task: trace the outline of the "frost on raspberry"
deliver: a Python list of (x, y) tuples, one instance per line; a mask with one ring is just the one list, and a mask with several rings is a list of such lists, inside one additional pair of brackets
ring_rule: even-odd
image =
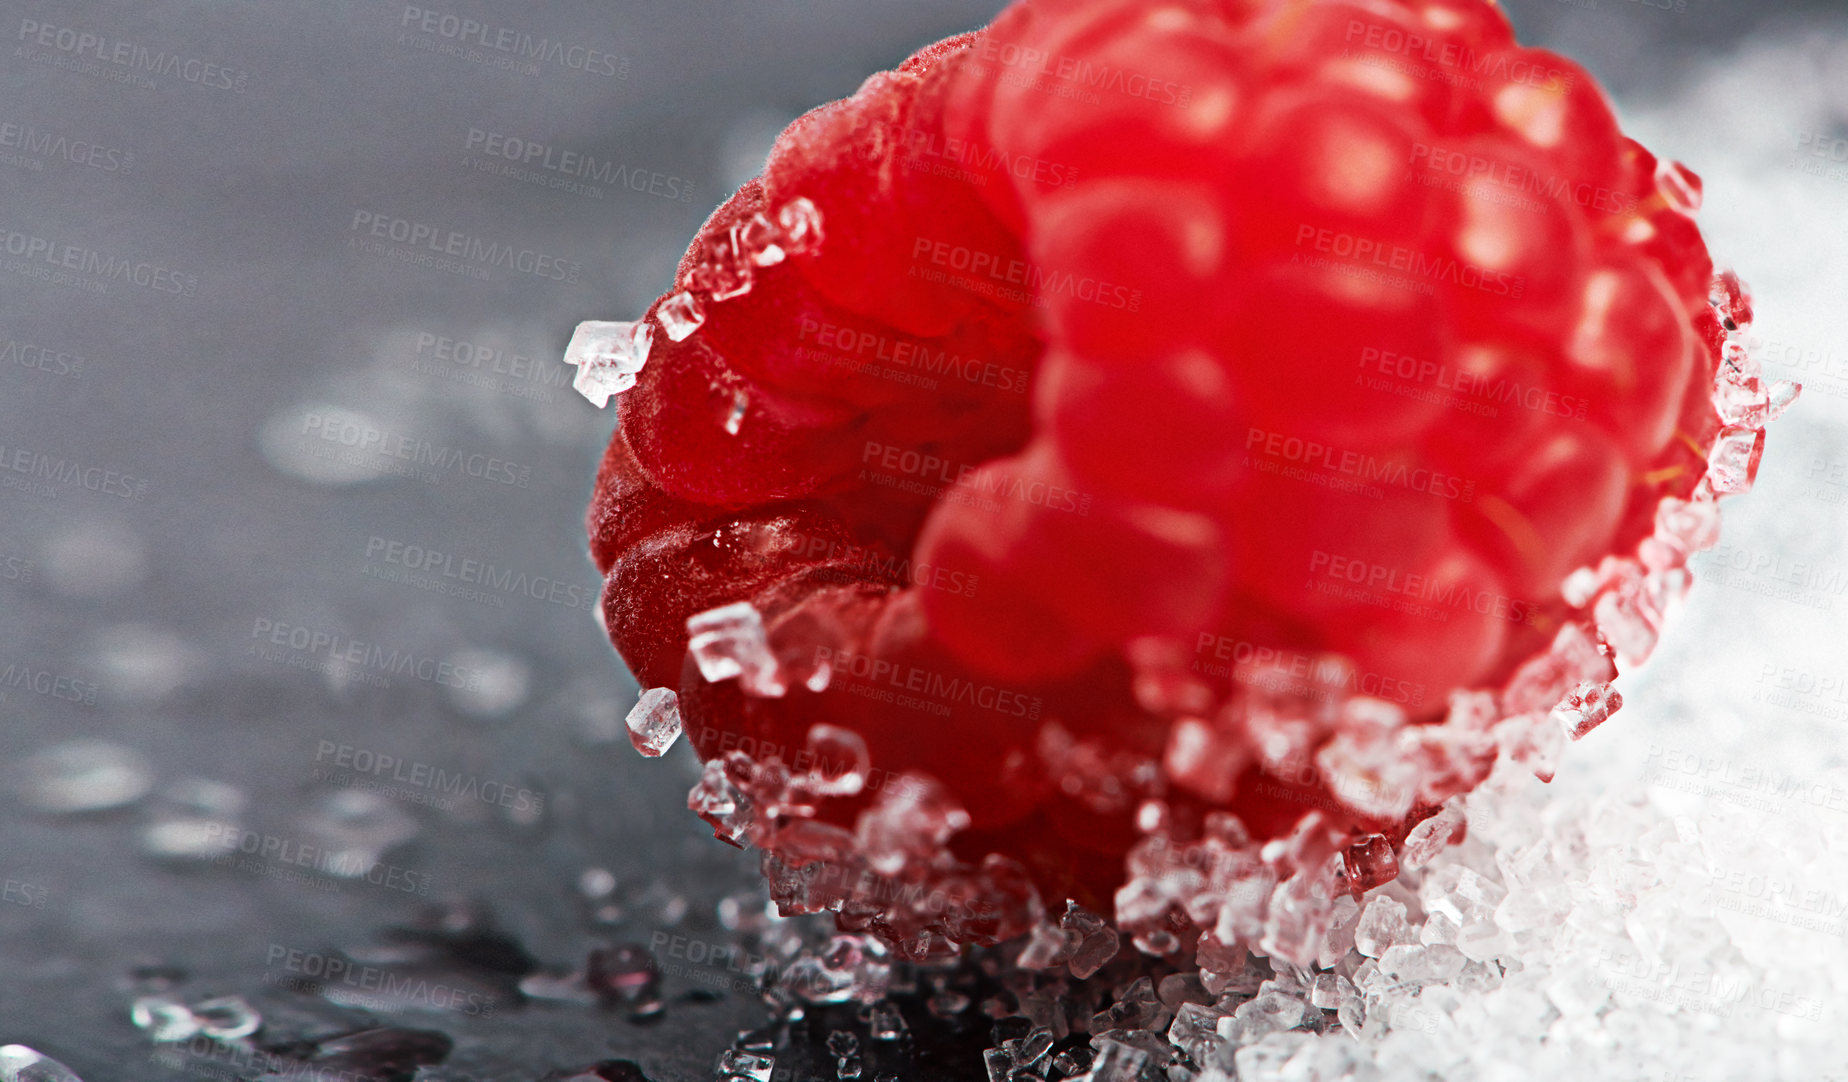
[(689, 802), (726, 841), (759, 848), (773, 895), (787, 912), (833, 911), (843, 932), (876, 936), (910, 959), (1028, 934), (1036, 965), (1072, 948), (1050, 913), (1109, 913), (1138, 950), (1219, 964), (1252, 950), (1308, 964), (1342, 905), (1464, 836), (1460, 802), (1503, 759), (1550, 778), (1568, 741), (1590, 736), (1622, 704), (1610, 681), (1647, 658), (1691, 584), (1687, 559), (1716, 541), (1718, 499), (1752, 485), (1767, 423), (1797, 396), (1794, 384), (1768, 384), (1744, 344), (1752, 303), (1736, 276), (1715, 271), (1696, 225), (1701, 181), (1624, 136), (1593, 78), (1566, 58), (1521, 46), (1488, 0), (1179, 0), (1021, 0), (983, 30), (941, 42), (790, 125), (756, 178), (715, 211), (641, 324), (589, 325), (594, 390), (616, 396), (619, 417), (588, 519), (609, 635), (644, 687), (676, 692), (683, 730), (708, 769)]

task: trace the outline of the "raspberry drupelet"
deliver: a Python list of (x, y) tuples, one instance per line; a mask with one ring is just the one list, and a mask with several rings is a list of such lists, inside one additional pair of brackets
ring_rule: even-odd
[(1110, 915), (1150, 953), (1251, 947), (1299, 957), (1334, 891), (1368, 889), (1461, 834), (1455, 803), (1505, 755), (1549, 777), (1560, 746), (1609, 716), (1617, 666), (1640, 662), (1687, 583), (1686, 557), (1714, 540), (1717, 497), (1749, 486), (1766, 422), (1796, 389), (1765, 386), (1738, 342), (1751, 307), (1736, 279), (1716, 274), (1694, 221), (1700, 181), (1625, 137), (1592, 76), (1564, 57), (1521, 46), (1489, 0), (1021, 0), (985, 29), (941, 42), (789, 125), (762, 172), (711, 215), (620, 366), (619, 425), (604, 458), (588, 523), (609, 635), (644, 687), (676, 689), (684, 729), (708, 769), (690, 802), (731, 842), (756, 844), (785, 911), (836, 910), (843, 928), (875, 932), (914, 958), (1043, 929), (1067, 904)]

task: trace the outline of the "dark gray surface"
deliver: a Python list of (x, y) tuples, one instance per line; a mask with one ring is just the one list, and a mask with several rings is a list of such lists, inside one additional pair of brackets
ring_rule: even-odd
[[(330, 790), (314, 776), (321, 742), (348, 744), (544, 793), (548, 813), (526, 824), (483, 804), (448, 812), (401, 803), (422, 829), (389, 860), (431, 880), (433, 896), (481, 897), (546, 965), (570, 966), (599, 938), (648, 941), (672, 922), (644, 898), (614, 927), (593, 926), (572, 889), (587, 864), (611, 868), (627, 895), (657, 882), (693, 901), (672, 932), (710, 938), (711, 902), (752, 879), (749, 859), (717, 845), (683, 807), (692, 756), (645, 764), (611, 734), (635, 691), (586, 609), (488, 590), (501, 604), (439, 595), (366, 575), (371, 539), (424, 546), (592, 590), (580, 518), (610, 421), (557, 382), (506, 376), (489, 388), (413, 368), (418, 333), (492, 344), (550, 374), (576, 321), (633, 316), (665, 285), (686, 238), (791, 115), (838, 95), (926, 41), (980, 24), (1001, 5), (990, 0), (702, 0), (619, 4), (442, 0), (429, 10), (622, 58), (623, 76), (590, 75), (549, 61), (529, 75), (401, 43), (407, 4), (225, 0), (92, 6), (20, 0), (0, 20), (0, 121), (98, 148), (100, 166), (4, 147), (41, 164), (0, 163), (0, 229), (197, 277), (190, 297), (110, 280), (105, 295), (0, 269), (0, 341), (84, 358), (74, 377), (8, 363), (0, 371), (0, 445), (146, 481), (138, 498), (58, 483), (55, 494), (0, 490), (0, 565), (32, 570), (0, 579), (0, 661), (97, 685), (89, 707), (14, 687), (0, 699), (0, 762), (76, 737), (103, 737), (142, 751), (161, 786), (191, 776), (230, 782), (251, 795), (250, 829), (287, 836), (309, 800)], [(222, 1063), (158, 1064), (129, 1020), (121, 976), (136, 962), (165, 961), (189, 971), (185, 994), (265, 994), (269, 947), (356, 947), (409, 914), (417, 898), (360, 883), (329, 892), (237, 869), (173, 869), (136, 852), (147, 806), (77, 820), (27, 814), (9, 797), (0, 814), (0, 878), (30, 885), (37, 905), (0, 905), (0, 1042), (24, 1041), (66, 1061), (88, 1081), (209, 1077)], [(713, 1055), (760, 1013), (736, 988), (718, 1003), (675, 1004), (650, 1028), (584, 1007), (539, 1006), (481, 1016), (409, 1011), (399, 1020), (447, 1029), (461, 1044), (437, 1078), (529, 1079), (557, 1066), (624, 1054), (661, 1082), (708, 1077)], [(1530, 0), (1509, 6), (1526, 39), (1578, 56), (1628, 105), (1657, 102), (1678, 72), (1720, 62), (1743, 34), (1798, 9), (1835, 17), (1825, 41), (1843, 40), (1840, 7), (1689, 0), (1680, 14), (1625, 0), (1598, 0), (1598, 9)], [(436, 660), (466, 649), (491, 650), (528, 666), (531, 691), (498, 717), (468, 712), (440, 685), (399, 675), (386, 687), (346, 684), (250, 654), (253, 627), (264, 620), (323, 630)], [(388, 429), (530, 470), (523, 487), (440, 468), (435, 485), (387, 476), (331, 487), (277, 468), (324, 444), (298, 431), (266, 454), (260, 433), (320, 404), (366, 411)], [(486, 282), (396, 263), (350, 248), (358, 213), (389, 215), (582, 263), (573, 284), (497, 269)], [(607, 187), (597, 199), (476, 171), (471, 128), (538, 141), (693, 185), (685, 201)], [(71, 29), (183, 62), (147, 89), (55, 66), (17, 41), (27, 21)], [(185, 81), (209, 62), (243, 75), (241, 86), (221, 90)]]

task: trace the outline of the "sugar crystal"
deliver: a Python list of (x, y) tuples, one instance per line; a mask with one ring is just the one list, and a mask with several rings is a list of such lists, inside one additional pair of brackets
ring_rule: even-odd
[(1716, 494), (1734, 494), (1748, 492), (1754, 482), (1763, 452), (1765, 435), (1762, 429), (1729, 427), (1722, 430), (1714, 443), (1710, 455), (1707, 479)]
[(563, 362), (578, 367), (572, 386), (599, 408), (606, 408), (610, 397), (632, 388), (650, 356), (654, 326), (646, 321), (585, 321), (578, 325), (567, 347)]
[(782, 697), (786, 689), (778, 664), (769, 647), (761, 616), (749, 602), (740, 602), (701, 612), (688, 618), (686, 626), (690, 637), (688, 647), (704, 679), (712, 683), (738, 676), (742, 691), (760, 697)]
[(698, 330), (706, 320), (705, 307), (696, 294), (683, 290), (674, 294), (664, 301), (656, 311), (656, 317), (667, 337), (674, 342), (684, 341)]
[(823, 223), (821, 213), (814, 203), (805, 197), (798, 197), (783, 205), (778, 211), (777, 222), (782, 234), (781, 246), (790, 255), (809, 254), (819, 249), (823, 239)]
[(1582, 682), (1552, 710), (1551, 716), (1571, 740), (1579, 740), (1606, 720), (1622, 706), (1622, 696), (1607, 683)]
[(645, 757), (659, 757), (669, 750), (681, 735), (682, 725), (678, 709), (676, 692), (668, 688), (651, 688), (642, 692), (636, 704), (627, 715), (626, 722), (634, 748)]
[(775, 1066), (775, 1057), (734, 1049), (721, 1052), (717, 1066), (719, 1079), (746, 1079), (750, 1082), (770, 1082)]

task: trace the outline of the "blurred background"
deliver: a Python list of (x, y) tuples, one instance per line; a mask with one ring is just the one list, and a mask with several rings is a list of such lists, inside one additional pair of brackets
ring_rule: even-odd
[[(562, 1066), (622, 1055), (660, 1082), (709, 1078), (714, 1055), (763, 1014), (743, 986), (669, 972), (664, 1013), (647, 1023), (563, 1001), (526, 1004), (475, 966), (443, 976), (483, 1011), (432, 995), (340, 1006), (289, 992), (315, 957), (372, 957), (390, 927), (480, 931), (483, 911), (541, 967), (570, 970), (598, 943), (724, 942), (714, 906), (755, 883), (751, 858), (719, 845), (684, 806), (696, 767), (686, 747), (651, 763), (632, 752), (621, 722), (638, 691), (599, 629), (581, 519), (613, 418), (577, 396), (558, 357), (578, 320), (635, 318), (668, 283), (682, 248), (710, 209), (753, 174), (781, 126), (932, 40), (981, 25), (1003, 5), (989, 0), (299, 2), (203, 0), (86, 5), (14, 0), (0, 29), (0, 560), (0, 1041), (30, 1044), (89, 1080), (238, 1077), (237, 1066), (192, 1050), (159, 1055), (128, 1007), (137, 995), (244, 996), (276, 1027), (310, 1039), (366, 1017), (449, 1032), (456, 1051), (421, 1078), (529, 1080)], [(1799, 777), (1806, 787), (1757, 808), (1767, 824), (1846, 814), (1848, 392), (1848, 13), (1837, 0), (1514, 0), (1506, 5), (1524, 41), (1573, 55), (1607, 84), (1630, 134), (1704, 176), (1709, 246), (1755, 287), (1766, 367), (1807, 390), (1772, 435), (1757, 491), (1728, 505), (1726, 532), (1677, 631), (1645, 670), (1623, 680), (1628, 707), (1568, 757), (1559, 787), (1631, 786), (1690, 813), (1759, 777)], [(461, 20), (565, 46), (537, 61), (458, 37)], [(409, 265), (389, 253), (411, 231), (464, 237), (454, 258)], [(586, 175), (551, 167), (570, 153), (596, 160)], [(1841, 952), (1840, 922), (1817, 950)]]

